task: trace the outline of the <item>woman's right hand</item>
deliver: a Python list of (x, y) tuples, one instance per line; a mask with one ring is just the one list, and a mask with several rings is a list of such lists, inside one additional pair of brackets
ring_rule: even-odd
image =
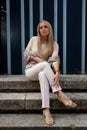
[(59, 86), (59, 73), (57, 71), (55, 75), (54, 73), (53, 82), (53, 86), (57, 86), (55, 85)]
[(40, 58), (38, 57), (31, 56), (30, 59), (30, 60), (34, 61), (33, 60), (39, 63), (44, 61)]

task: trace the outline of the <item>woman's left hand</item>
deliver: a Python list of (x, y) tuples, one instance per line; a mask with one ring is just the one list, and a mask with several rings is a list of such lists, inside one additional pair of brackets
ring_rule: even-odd
[(59, 86), (59, 73), (57, 71), (53, 78), (53, 86)]

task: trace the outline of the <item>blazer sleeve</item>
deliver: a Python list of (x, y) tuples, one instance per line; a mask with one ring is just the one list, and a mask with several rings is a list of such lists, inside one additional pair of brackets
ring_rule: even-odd
[(29, 41), (27, 46), (25, 50), (23, 55), (24, 59), (24, 63), (27, 64), (28, 63), (30, 59), (31, 53), (30, 53), (33, 42), (33, 38), (31, 38), (30, 41)]
[(54, 62), (59, 62), (60, 61), (59, 54), (59, 45), (56, 43), (54, 43), (54, 49), (51, 57), (48, 58), (48, 63), (52, 64)]

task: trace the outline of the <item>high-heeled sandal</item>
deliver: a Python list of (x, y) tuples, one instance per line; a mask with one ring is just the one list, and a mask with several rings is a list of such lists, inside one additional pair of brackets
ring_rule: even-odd
[(43, 115), (45, 119), (46, 124), (49, 125), (53, 125), (54, 123), (54, 121), (51, 115), (49, 110), (43, 110)]
[(63, 103), (66, 107), (73, 108), (77, 106), (77, 104), (75, 103), (66, 96), (67, 95), (61, 94), (63, 95), (59, 97), (58, 95), (58, 100)]

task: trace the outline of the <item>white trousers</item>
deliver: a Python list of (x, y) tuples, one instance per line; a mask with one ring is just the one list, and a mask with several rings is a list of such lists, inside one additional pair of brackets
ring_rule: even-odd
[(61, 90), (62, 88), (59, 86), (53, 86), (53, 81), (54, 73), (48, 62), (41, 62), (32, 67), (25, 70), (25, 74), (28, 79), (31, 80), (35, 80), (33, 81), (38, 80), (39, 80), (40, 84), (41, 93), (42, 97), (42, 108), (49, 108), (50, 107), (49, 96), (49, 91), (51, 86), (51, 88), (53, 93), (54, 93)]

